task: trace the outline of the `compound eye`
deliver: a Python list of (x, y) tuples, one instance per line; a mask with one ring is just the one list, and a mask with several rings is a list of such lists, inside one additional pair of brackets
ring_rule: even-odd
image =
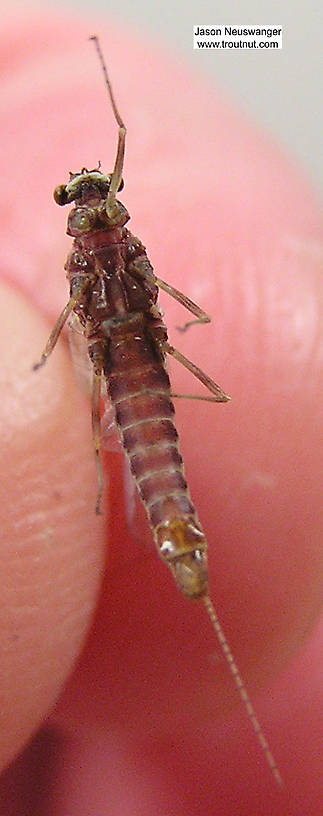
[(124, 182), (123, 178), (122, 178), (119, 185), (117, 192), (121, 192), (119, 191), (123, 190), (124, 186)]
[(53, 195), (54, 199), (57, 204), (61, 206), (65, 205), (67, 202), (67, 198), (66, 185), (62, 184), (58, 186), (54, 189)]

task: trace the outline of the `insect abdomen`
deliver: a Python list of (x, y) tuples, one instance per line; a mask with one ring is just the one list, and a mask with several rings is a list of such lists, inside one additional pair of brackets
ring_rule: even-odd
[(174, 421), (174, 408), (170, 395), (170, 382), (161, 358), (156, 353), (142, 326), (140, 331), (137, 325), (132, 334), (122, 334), (121, 328), (110, 335), (108, 386), (122, 443), (130, 462), (130, 467), (153, 530), (155, 541), (159, 554), (171, 569), (179, 588), (189, 598), (197, 598), (207, 593), (206, 541), (196, 516), (196, 512), (190, 498), (184, 474), (182, 458), (178, 448), (178, 436)]

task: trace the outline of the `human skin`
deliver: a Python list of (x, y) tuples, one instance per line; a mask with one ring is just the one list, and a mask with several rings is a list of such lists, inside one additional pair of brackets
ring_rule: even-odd
[[(238, 698), (203, 608), (180, 597), (169, 572), (151, 551), (143, 524), (129, 533), (125, 518), (121, 456), (104, 454), (104, 465), (110, 481), (103, 518), (94, 516), (96, 487), (88, 400), (77, 392), (63, 340), (44, 369), (36, 373), (31, 370), (67, 297), (62, 267), (70, 240), (64, 236), (67, 213), (52, 203), (51, 190), (84, 164), (112, 169), (117, 134), (92, 46), (86, 43), (89, 27), (71, 18), (22, 17), (13, 13), (1, 32), (4, 84), (1, 102), (5, 164), (3, 168), (1, 339), (2, 511), (1, 686), (1, 767), (19, 757), (1, 779), (0, 814), (18, 816), (28, 800), (33, 813), (60, 816), (79, 814), (243, 814), (317, 814), (320, 786), (318, 739), (320, 703), (320, 641), (318, 625), (322, 584), (320, 496), (319, 396), (319, 220), (316, 199), (294, 165), (218, 96), (191, 76), (185, 66), (128, 35), (100, 23), (100, 32), (119, 106), (128, 128), (124, 202), (133, 216), (129, 226), (144, 242), (158, 275), (181, 289), (211, 314), (213, 323), (179, 335), (174, 327), (188, 318), (170, 299), (162, 298), (172, 342), (220, 383), (233, 398), (229, 406), (180, 401), (176, 409), (189, 486), (209, 540), (212, 597), (285, 781), (285, 791), (277, 790)], [(172, 372), (178, 393), (203, 393), (198, 383), (174, 364)]]

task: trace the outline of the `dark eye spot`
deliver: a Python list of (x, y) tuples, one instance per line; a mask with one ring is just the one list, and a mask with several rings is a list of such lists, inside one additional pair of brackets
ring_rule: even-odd
[(53, 193), (53, 196), (56, 203), (61, 206), (67, 203), (67, 200), (66, 185), (61, 184), (63, 185), (58, 185), (55, 189)]

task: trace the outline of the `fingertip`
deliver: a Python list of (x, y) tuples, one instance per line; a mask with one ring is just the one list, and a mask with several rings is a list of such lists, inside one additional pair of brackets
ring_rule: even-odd
[(2, 353), (1, 376), (0, 430), (2, 441), (0, 459), (2, 477), (0, 485), (2, 552), (1, 633), (2, 660), (1, 687), (3, 737), (1, 741), (0, 763), (6, 764), (39, 724), (56, 698), (80, 650), (93, 613), (102, 571), (104, 552), (104, 523), (97, 521), (94, 511), (95, 488), (86, 403), (79, 398), (73, 384), (66, 355), (61, 345), (44, 368), (34, 373), (32, 366), (43, 347), (48, 329), (45, 323), (22, 297), (7, 287), (2, 285), (0, 300), (0, 342)]

